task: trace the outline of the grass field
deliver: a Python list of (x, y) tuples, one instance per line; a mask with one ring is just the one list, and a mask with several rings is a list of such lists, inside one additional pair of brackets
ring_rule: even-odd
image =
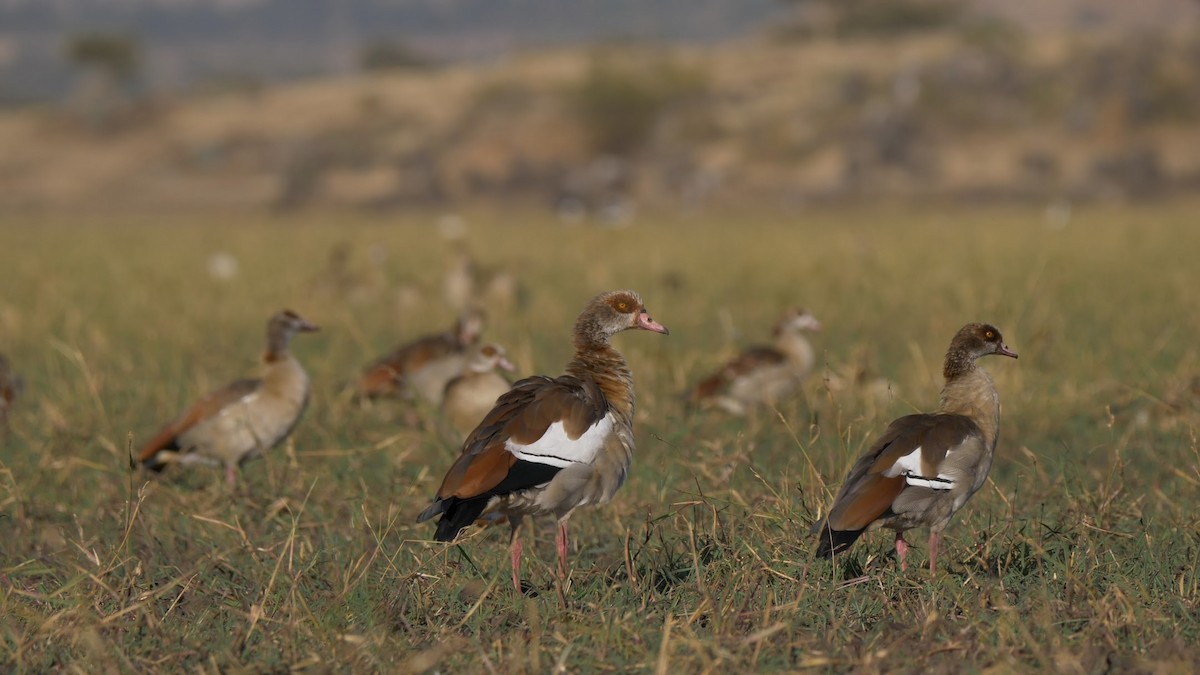
[[(929, 672), (1012, 670), (1185, 672), (1200, 667), (1200, 528), (1195, 514), (1200, 488), (1200, 264), (1196, 203), (1081, 209), (1064, 228), (1049, 227), (1037, 209), (871, 209), (753, 217), (647, 218), (636, 228), (612, 231), (561, 228), (541, 218), (495, 212), (467, 214), (475, 257), (516, 273), (528, 291), (520, 307), (492, 312), (486, 335), (506, 345), (521, 374), (559, 372), (569, 356), (571, 321), (587, 299), (602, 289), (635, 287), (671, 336), (627, 332), (614, 341), (632, 365), (638, 390), (637, 452), (631, 478), (610, 506), (576, 514), (567, 607), (554, 594), (552, 528), (540, 521), (523, 570), (537, 597), (517, 597), (508, 584), (507, 527), (479, 532), (457, 547), (428, 542), (433, 527), (414, 524), (455, 452), (440, 441), (432, 418), (408, 427), (399, 406), (354, 404), (343, 386), (367, 360), (405, 339), (447, 326), (454, 313), (440, 301), (448, 250), (428, 216), (88, 218), (6, 216), (0, 224), (0, 345), (27, 380), (0, 455), (0, 658), (3, 671), (127, 672), (140, 671), (740, 672), (808, 669)], [(828, 504), (850, 463), (891, 418), (936, 404), (942, 353), (957, 327), (974, 319), (994, 322), (1021, 359), (986, 359), (1005, 406), (993, 476), (948, 529), (936, 578), (925, 569), (924, 533), (914, 533), (911, 570), (898, 572), (887, 533), (869, 534), (837, 565), (813, 560), (809, 526)], [(241, 484), (230, 493), (219, 470), (177, 472), (152, 480), (129, 468), (129, 451), (197, 395), (253, 369), (267, 316), (288, 306), (324, 327), (293, 346), (315, 381), (311, 407), (289, 443), (243, 467)], [(809, 306), (826, 328), (814, 338), (824, 373), (861, 369), (895, 383), (883, 398), (811, 378), (804, 401), (746, 420), (686, 412), (677, 394), (741, 345), (763, 340), (782, 306)], [(333, 289), (325, 272), (331, 247), (348, 244), (357, 277)], [(222, 282), (208, 275), (207, 258), (220, 250), (240, 261), (239, 276)]]

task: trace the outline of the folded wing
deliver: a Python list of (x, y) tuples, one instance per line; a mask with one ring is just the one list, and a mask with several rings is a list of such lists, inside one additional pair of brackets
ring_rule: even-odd
[(434, 501), (418, 518), (418, 523), (441, 514), (435, 538), (442, 541), (452, 541), (459, 532), (480, 517), (493, 499), (515, 492), (540, 486), (550, 481), (563, 468), (575, 462), (589, 462), (600, 449), (612, 426), (605, 399), (595, 383), (568, 376), (553, 378), (536, 376), (519, 381), (505, 394), (465, 441), (462, 453), (445, 477)]

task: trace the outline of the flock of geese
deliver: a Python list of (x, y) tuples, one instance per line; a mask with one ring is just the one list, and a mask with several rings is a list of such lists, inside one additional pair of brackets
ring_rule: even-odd
[[(592, 297), (574, 323), (574, 355), (560, 376), (530, 376), (512, 384), (497, 370), (514, 370), (501, 346), (480, 341), (484, 318), (479, 311), (466, 310), (451, 329), (407, 343), (367, 365), (354, 385), (359, 396), (423, 399), (440, 407), (444, 421), (461, 448), (428, 507), (417, 516), (418, 523), (438, 518), (433, 539), (450, 542), (475, 523), (509, 522), (513, 586), (520, 593), (521, 526), (526, 517), (552, 515), (556, 520), (557, 577), (560, 595), (568, 573), (568, 522), (575, 509), (609, 503), (626, 479), (635, 452), (633, 373), (610, 341), (622, 331), (637, 330), (669, 335), (668, 329), (652, 318), (638, 293), (621, 289)], [(900, 568), (907, 569), (906, 530), (929, 527), (929, 570), (934, 572), (941, 534), (954, 515), (985, 482), (999, 435), (1000, 401), (991, 377), (975, 361), (990, 354), (1017, 358), (994, 326), (971, 322), (953, 335), (943, 365), (944, 385), (936, 412), (904, 416), (892, 422), (852, 467), (824, 518), (813, 527), (817, 556), (830, 558), (848, 549), (866, 530), (892, 529)], [(294, 337), (319, 328), (287, 309), (269, 318), (261, 371), (255, 378), (239, 379), (204, 396), (164, 426), (141, 446), (138, 458), (145, 470), (160, 471), (173, 464), (223, 466), (230, 486), (236, 482), (238, 465), (287, 439), (303, 415), (311, 391), (307, 373), (289, 349)], [(747, 350), (690, 389), (687, 400), (738, 414), (797, 395), (816, 358), (804, 334), (821, 328), (810, 312), (795, 307), (786, 311), (776, 327), (774, 345)], [(0, 354), (0, 424), (21, 390), (21, 381)]]

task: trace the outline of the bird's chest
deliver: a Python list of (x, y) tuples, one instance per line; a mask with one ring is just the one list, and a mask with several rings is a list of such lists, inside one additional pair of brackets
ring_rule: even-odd
[(465, 362), (465, 355), (448, 355), (433, 360), (410, 373), (406, 379), (409, 387), (424, 399), (436, 405), (442, 401), (445, 388), (448, 382), (462, 372)]
[(509, 383), (500, 376), (493, 374), (488, 374), (466, 379), (458, 386), (453, 387), (446, 393), (447, 397), (445, 403), (448, 408), (461, 409), (472, 412), (482, 409), (486, 412), (492, 408), (499, 396), (507, 392), (510, 387)]

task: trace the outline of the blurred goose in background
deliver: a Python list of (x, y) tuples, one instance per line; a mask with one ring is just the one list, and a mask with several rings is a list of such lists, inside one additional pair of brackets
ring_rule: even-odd
[(448, 382), (445, 388), (441, 410), (442, 415), (449, 427), (454, 441), (460, 445), (495, 405), (498, 398), (509, 390), (511, 383), (496, 370), (511, 372), (516, 369), (507, 358), (504, 348), (494, 342), (476, 346), (469, 354), (462, 373)]
[(773, 346), (759, 346), (748, 349), (697, 384), (688, 395), (691, 403), (704, 405), (713, 404), (735, 415), (743, 415), (758, 405), (774, 406), (799, 392), (804, 381), (812, 371), (815, 361), (814, 349), (803, 333), (820, 330), (820, 322), (806, 309), (796, 307), (787, 309), (775, 326)]
[(815, 525), (813, 532), (820, 531), (816, 555), (828, 558), (849, 548), (865, 530), (885, 527), (896, 531), (895, 545), (901, 569), (905, 571), (908, 545), (903, 536), (906, 530), (918, 527), (930, 527), (929, 562), (931, 575), (935, 569), (941, 534), (953, 516), (983, 484), (989, 472), (999, 434), (1000, 398), (989, 374), (975, 364), (978, 358), (992, 354), (1017, 358), (1017, 354), (1007, 347), (998, 329), (988, 324), (972, 323), (963, 327), (954, 337), (946, 354), (943, 373), (945, 380), (937, 413), (910, 415), (896, 419), (852, 467), (826, 518)]
[(462, 372), (470, 348), (478, 342), (484, 323), (484, 313), (473, 308), (464, 311), (451, 329), (441, 333), (424, 336), (401, 346), (370, 364), (361, 375), (356, 388), (359, 395), (372, 398), (388, 397), (409, 399), (419, 397), (436, 405), (440, 404), (447, 383)]
[(872, 362), (871, 356), (864, 347), (858, 347), (848, 362), (828, 365), (822, 377), (824, 386), (828, 393), (838, 398), (851, 398), (863, 405), (867, 418), (874, 418), (879, 409), (891, 403), (897, 396), (898, 386), (890, 380), (877, 374)]
[(521, 549), (519, 530), (524, 517), (551, 514), (558, 519), (556, 538), (560, 597), (566, 578), (569, 516), (579, 506), (604, 504), (610, 501), (627, 476), (634, 450), (634, 394), (632, 374), (621, 354), (609, 344), (610, 338), (626, 329), (640, 329), (665, 334), (669, 331), (650, 317), (639, 295), (632, 291), (611, 291), (593, 298), (576, 320), (574, 331), (575, 354), (562, 377), (534, 376), (517, 382), (495, 405), (465, 441), (462, 453), (447, 473), (431, 505), (417, 517), (418, 523), (441, 515), (434, 537), (439, 541), (453, 541), (464, 528), (489, 515), (506, 516), (511, 524), (510, 546), (514, 589), (521, 592), (519, 572)]
[(145, 468), (159, 472), (170, 462), (224, 465), (230, 487), (236, 482), (236, 468), (243, 461), (277, 445), (287, 437), (297, 424), (307, 404), (310, 390), (309, 378), (301, 365), (289, 351), (290, 342), (297, 333), (317, 331), (316, 327), (289, 309), (272, 316), (267, 325), (267, 347), (260, 375), (255, 378), (237, 380), (206, 395), (165, 426), (140, 449), (139, 458)]
[(0, 354), (0, 427), (7, 423), (9, 412), (15, 401), (23, 390), (23, 381), (19, 374), (13, 371), (6, 355)]
[(377, 294), (385, 285), (383, 270), (387, 255), (386, 249), (377, 243), (368, 247), (365, 261), (356, 260), (354, 247), (346, 240), (334, 244), (330, 247), (325, 268), (319, 271), (312, 281), (311, 286), (314, 293), (332, 299), (354, 303), (365, 303)]
[(474, 305), (483, 306), (503, 311), (519, 305), (524, 292), (515, 276), (505, 270), (483, 267), (474, 258), (464, 244), (457, 243), (452, 254), (452, 259), (443, 281), (443, 290), (447, 302), (452, 308), (461, 309)]

